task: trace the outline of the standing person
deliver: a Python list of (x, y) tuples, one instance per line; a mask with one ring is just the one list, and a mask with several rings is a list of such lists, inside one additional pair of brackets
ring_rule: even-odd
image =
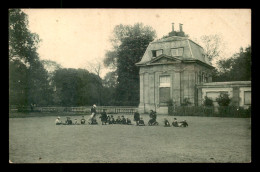
[(102, 125), (106, 124), (104, 125), (106, 125), (107, 121), (107, 115), (105, 111), (105, 109), (103, 109), (103, 113), (102, 111), (100, 118), (101, 118)]
[(138, 109), (134, 114), (134, 121), (136, 121), (136, 125), (139, 125), (140, 115), (138, 112)]
[(94, 104), (91, 108), (91, 115), (90, 120), (90, 124), (94, 124), (96, 120), (96, 113), (97, 115), (96, 109), (96, 105)]

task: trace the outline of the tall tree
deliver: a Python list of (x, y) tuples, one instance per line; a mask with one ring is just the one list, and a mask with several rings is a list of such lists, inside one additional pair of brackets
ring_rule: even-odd
[[(37, 52), (38, 44), (40, 40), (38, 35), (29, 31), (28, 26), (28, 17), (22, 10), (18, 9), (10, 9), (9, 12), (9, 77), (9, 84), (17, 83), (9, 87), (10, 93), (9, 91), (10, 99), (10, 104), (17, 103), (18, 101), (11, 99), (18, 96), (18, 92), (20, 93), (19, 95), (23, 101), (19, 101), (20, 105), (27, 105), (31, 103), (44, 104), (48, 104), (50, 98), (49, 91), (49, 87), (47, 79), (48, 76), (47, 73), (39, 59), (39, 56)], [(16, 73), (21, 70), (25, 71), (19, 75)]]
[(235, 54), (230, 58), (222, 60), (220, 60), (217, 62), (218, 70), (214, 72), (216, 73), (215, 74), (213, 78), (213, 81), (250, 81), (251, 79), (251, 64), (252, 66), (251, 59), (251, 46), (248, 46), (245, 50), (242, 48), (241, 47), (240, 52)]
[(223, 44), (224, 44), (221, 36), (216, 34), (214, 35), (204, 35), (200, 37), (201, 46), (203, 47), (206, 54), (210, 62), (212, 62), (213, 59), (219, 57), (223, 50), (222, 49)]
[(111, 66), (115, 65), (116, 67), (117, 80), (116, 95), (116, 101), (119, 102), (118, 105), (138, 105), (139, 101), (139, 68), (134, 64), (140, 61), (149, 43), (155, 39), (156, 35), (155, 31), (149, 26), (145, 26), (141, 23), (137, 23), (132, 26), (130, 25), (117, 25), (114, 29), (113, 33), (113, 37), (111, 40), (113, 47), (113, 51), (108, 51), (105, 58), (104, 62), (106, 66)]
[(89, 73), (87, 70), (83, 69), (62, 68), (55, 71), (53, 79), (53, 84), (54, 84), (56, 88), (55, 93), (55, 104), (59, 105), (70, 106), (74, 106), (91, 105), (101, 103), (99, 99), (99, 94), (100, 90), (97, 86), (97, 84), (98, 86), (100, 81), (98, 76), (92, 73)]

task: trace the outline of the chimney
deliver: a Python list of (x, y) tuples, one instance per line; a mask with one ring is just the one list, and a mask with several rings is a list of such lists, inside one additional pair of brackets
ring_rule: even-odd
[(172, 23), (172, 32), (174, 32), (174, 23)]
[(183, 32), (182, 25), (184, 25), (180, 23), (179, 25), (180, 31), (181, 32)]

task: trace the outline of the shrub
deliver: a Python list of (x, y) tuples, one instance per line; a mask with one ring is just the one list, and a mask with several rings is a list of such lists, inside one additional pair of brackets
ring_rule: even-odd
[(168, 115), (174, 115), (174, 103), (172, 99), (171, 99), (167, 101), (168, 111)]
[(189, 99), (190, 98), (184, 98), (183, 103), (181, 103), (181, 106), (189, 106), (191, 103)]
[(175, 110), (174, 115), (177, 116), (196, 116), (215, 117), (233, 117), (246, 118), (251, 117), (251, 108), (245, 109), (241, 107), (229, 106), (220, 106), (216, 108), (218, 108), (218, 112), (215, 112), (214, 110), (214, 106), (189, 106), (191, 107), (183, 106), (178, 106), (180, 107), (175, 107)]
[(216, 98), (217, 103), (218, 101), (219, 106), (228, 106), (230, 104), (231, 100), (229, 97), (230, 96), (226, 93), (222, 93), (219, 95), (220, 96)]
[(209, 107), (207, 106), (213, 106), (213, 100), (210, 98), (206, 96), (205, 95), (204, 102), (204, 106), (205, 106)]

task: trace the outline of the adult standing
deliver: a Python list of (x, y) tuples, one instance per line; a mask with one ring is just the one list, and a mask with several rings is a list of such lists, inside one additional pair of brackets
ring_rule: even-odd
[(103, 109), (103, 113), (102, 111), (100, 118), (101, 118), (102, 125), (105, 124), (106, 126), (107, 120), (107, 112), (106, 114), (105, 109)]
[(134, 121), (136, 121), (136, 125), (139, 125), (140, 118), (140, 114), (138, 113), (138, 109), (134, 114)]
[(97, 115), (96, 109), (96, 105), (94, 104), (91, 109), (91, 115), (90, 120), (91, 124), (97, 123), (96, 122), (96, 113)]

